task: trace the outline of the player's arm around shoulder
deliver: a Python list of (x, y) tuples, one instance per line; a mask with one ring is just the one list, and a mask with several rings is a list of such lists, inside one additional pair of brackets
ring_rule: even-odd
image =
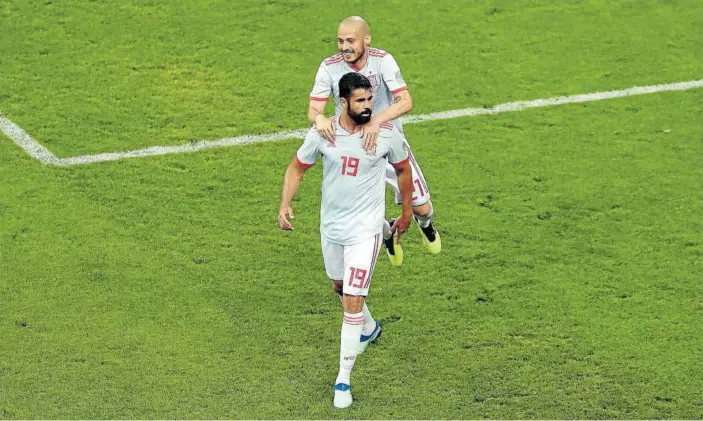
[(398, 66), (394, 59), (390, 54), (386, 54), (382, 59), (381, 70), (381, 76), (388, 89), (392, 93), (393, 98), (389, 107), (379, 114), (373, 117), (364, 134), (364, 150), (371, 150), (376, 147), (378, 130), (381, 123), (391, 121), (401, 117), (410, 111), (413, 105), (412, 98)]
[(326, 106), (328, 100), (327, 98), (323, 99), (314, 99), (312, 97), (309, 101), (308, 114), (308, 120), (311, 125), (319, 124), (325, 118), (324, 114), (324, 110)]
[(397, 111), (401, 116), (407, 113), (412, 110), (413, 104), (412, 98), (410, 93), (406, 85), (406, 88), (393, 94), (393, 101), (392, 105), (398, 104), (397, 107)]
[(384, 81), (388, 87), (393, 97), (391, 107), (395, 108), (395, 113), (401, 114), (397, 116), (393, 115), (393, 119), (403, 115), (411, 110), (413, 105), (412, 98), (399, 66), (394, 57), (389, 53), (383, 57), (382, 66), (382, 76)]
[(316, 126), (321, 135), (331, 142), (334, 142), (335, 134), (335, 128), (333, 123), (329, 118), (325, 117), (324, 112), (325, 107), (332, 92), (332, 78), (326, 68), (324, 60), (318, 69), (313, 86), (309, 96), (308, 119), (309, 123)]

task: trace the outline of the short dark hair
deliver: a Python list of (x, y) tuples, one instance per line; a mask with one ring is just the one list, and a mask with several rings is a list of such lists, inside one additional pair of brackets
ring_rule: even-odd
[(370, 81), (363, 75), (355, 72), (351, 72), (346, 74), (340, 79), (339, 84), (339, 88), (340, 98), (344, 98), (348, 101), (351, 96), (352, 92), (357, 89), (362, 89), (371, 90), (372, 88)]

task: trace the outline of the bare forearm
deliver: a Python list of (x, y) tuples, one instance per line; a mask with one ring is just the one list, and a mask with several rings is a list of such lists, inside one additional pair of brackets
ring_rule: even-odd
[(281, 202), (281, 207), (289, 206), (298, 188), (303, 175), (303, 173), (295, 163), (291, 163), (287, 169), (285, 174), (284, 179)]
[(402, 213), (405, 215), (412, 215), (412, 194), (413, 190), (412, 181), (412, 174), (408, 164), (404, 168), (400, 169), (396, 169), (398, 184), (401, 193), (402, 207)]
[(396, 100), (385, 110), (379, 114), (375, 117), (380, 123), (393, 120), (402, 116), (408, 112), (412, 109), (412, 100), (408, 97), (395, 97), (400, 99)]
[(308, 117), (309, 123), (311, 126), (317, 122), (316, 120), (320, 115), (324, 116), (321, 112), (314, 109), (309, 109), (308, 113)]
[(325, 102), (311, 101), (309, 106), (308, 113), (308, 118), (310, 125), (318, 123), (319, 124), (318, 118), (325, 118), (324, 113)]

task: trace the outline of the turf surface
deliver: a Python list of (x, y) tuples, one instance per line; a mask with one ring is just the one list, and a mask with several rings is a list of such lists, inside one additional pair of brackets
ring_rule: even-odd
[[(424, 252), (416, 229), (405, 237), (406, 263), (398, 270), (380, 259), (368, 305), (384, 327), (383, 337), (358, 360), (352, 379), (356, 401), (348, 411), (331, 408), (332, 382), (336, 376), (341, 312), (322, 269), (318, 229), (320, 167), (311, 168), (294, 203), (296, 232), (283, 233), (275, 225), (282, 175), (300, 140), (65, 168), (42, 166), (5, 137), (0, 147), (0, 419), (431, 418), (618, 418), (703, 418), (701, 269), (703, 264), (702, 153), (703, 89), (411, 125), (405, 129), (431, 187), (445, 250), (435, 257)], [(335, 22), (349, 13), (365, 14), (373, 25), (375, 45), (393, 52), (404, 71), (419, 113), (700, 78), (700, 4), (692, 2), (493, 2), (490, 7), (467, 2), (445, 7), (438, 2), (346, 3), (335, 8), (320, 2), (198, 2), (54, 2), (0, 1), (0, 110), (61, 157), (303, 127), (308, 93), (319, 60), (333, 51)]]

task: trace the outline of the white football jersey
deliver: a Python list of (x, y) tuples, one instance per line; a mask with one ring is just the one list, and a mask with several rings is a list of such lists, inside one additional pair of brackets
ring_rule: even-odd
[[(325, 59), (318, 68), (313, 88), (310, 94), (310, 100), (326, 101), (333, 93), (335, 104), (336, 114), (340, 115), (342, 111), (339, 94), (339, 81), (343, 75), (355, 71), (367, 77), (371, 83), (373, 95), (373, 114), (378, 115), (391, 105), (393, 99), (393, 95), (408, 88), (403, 78), (398, 65), (393, 56), (385, 51), (374, 48), (368, 48), (368, 57), (365, 66), (360, 69), (356, 69), (344, 61), (341, 52)], [(392, 123), (402, 131), (401, 121), (397, 119)]]
[(302, 145), (297, 151), (296, 158), (299, 164), (304, 167), (312, 166), (316, 162), (318, 155), (322, 155), (323, 171), (320, 223), (321, 234), (334, 243), (345, 245), (353, 245), (372, 237), (381, 232), (383, 219), (385, 215), (384, 184), (387, 163), (398, 165), (409, 158), (402, 136), (389, 122), (383, 123), (378, 133), (378, 144), (375, 152), (370, 154), (363, 150), (361, 131), (354, 134), (348, 132), (338, 124), (338, 116), (332, 117), (336, 127), (336, 142), (332, 144), (319, 135), (315, 126), (308, 132)]

